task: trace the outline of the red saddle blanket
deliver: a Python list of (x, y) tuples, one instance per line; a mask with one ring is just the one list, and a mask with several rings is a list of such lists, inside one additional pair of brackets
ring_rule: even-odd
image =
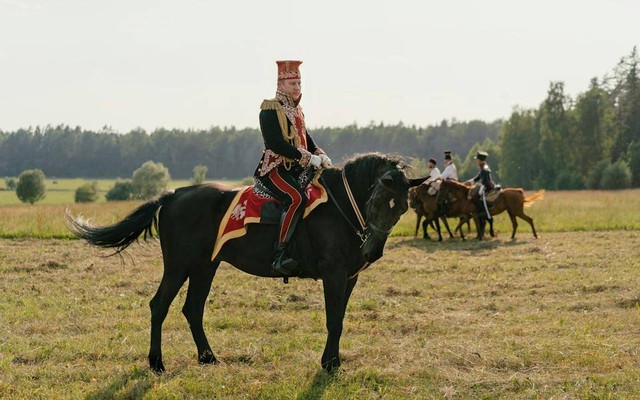
[[(249, 186), (239, 190), (231, 203), (220, 224), (216, 238), (212, 259), (216, 257), (223, 245), (228, 241), (232, 239), (244, 236), (247, 231), (246, 225), (253, 223), (279, 223), (277, 220), (263, 218), (262, 213), (263, 206), (268, 202), (278, 203), (278, 200), (271, 198), (265, 198), (254, 193), (253, 186)], [(308, 185), (305, 191), (307, 198), (303, 218), (306, 218), (318, 205), (327, 201), (327, 194), (323, 186), (316, 179)]]

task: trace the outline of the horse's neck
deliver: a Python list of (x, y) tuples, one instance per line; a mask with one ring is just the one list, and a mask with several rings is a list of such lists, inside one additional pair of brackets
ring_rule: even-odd
[[(361, 212), (364, 212), (365, 205), (369, 195), (369, 189), (372, 185), (372, 183), (362, 182), (354, 177), (353, 175), (345, 171), (346, 180), (350, 190)], [(345, 183), (342, 176), (344, 170), (332, 170), (324, 172), (331, 172), (325, 176), (325, 181), (336, 198), (340, 203), (351, 204), (346, 191)]]

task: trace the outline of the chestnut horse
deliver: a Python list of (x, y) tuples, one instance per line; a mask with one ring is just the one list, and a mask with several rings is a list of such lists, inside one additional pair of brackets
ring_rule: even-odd
[[(424, 215), (425, 219), (422, 225), (423, 231), (423, 238), (427, 239), (430, 238), (427, 232), (427, 225), (431, 226), (438, 234), (440, 242), (442, 239), (439, 221), (440, 218), (443, 222), (452, 240), (454, 236), (448, 224), (447, 218), (460, 218), (460, 222), (454, 231), (460, 231), (461, 239), (466, 239), (462, 230), (462, 225), (466, 222), (468, 231), (470, 231), (470, 225), (471, 215), (460, 215), (455, 213), (456, 210), (452, 210), (448, 209), (445, 211), (441, 208), (439, 195), (428, 195), (429, 186), (423, 184), (409, 190), (409, 206), (417, 213), (417, 221), (414, 236), (417, 236), (421, 220)], [(491, 236), (494, 236), (493, 231), (493, 225), (490, 221)]]
[(424, 216), (425, 219), (422, 224), (424, 240), (430, 238), (426, 228), (429, 226), (438, 233), (438, 241), (443, 241), (439, 220), (441, 218), (451, 238), (454, 238), (446, 219), (441, 213), (438, 204), (436, 196), (432, 196), (427, 193), (429, 188), (425, 183), (409, 189), (409, 206), (416, 212), (417, 218), (416, 226), (414, 236), (417, 236), (421, 221)]
[[(523, 208), (532, 205), (534, 202), (543, 198), (545, 190), (540, 190), (534, 194), (525, 198), (523, 189), (519, 188), (507, 188), (502, 190), (497, 199), (490, 205), (489, 210), (491, 216), (497, 215), (507, 210), (512, 223), (512, 232), (511, 239), (515, 239), (515, 235), (518, 225), (516, 217), (523, 219), (531, 226), (534, 237), (538, 238), (532, 218), (525, 214)], [(472, 201), (468, 199), (469, 187), (459, 182), (447, 180), (442, 182), (440, 189), (440, 196), (449, 196), (450, 193), (455, 200), (449, 203), (450, 208), (462, 214), (472, 214), (478, 228), (478, 239), (482, 240), (483, 232), (482, 222), (478, 219), (476, 207)]]

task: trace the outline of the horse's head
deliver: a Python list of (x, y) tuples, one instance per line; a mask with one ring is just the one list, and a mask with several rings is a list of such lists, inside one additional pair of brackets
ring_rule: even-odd
[(382, 256), (385, 243), (394, 226), (400, 218), (408, 209), (408, 193), (410, 188), (423, 182), (427, 178), (415, 179), (408, 179), (403, 168), (398, 160), (389, 158), (379, 155), (369, 155), (371, 163), (367, 168), (359, 168), (369, 172), (358, 181), (362, 184), (368, 183), (368, 188), (362, 187), (359, 194), (366, 197), (366, 203), (364, 209), (367, 239), (362, 246), (362, 254), (366, 262), (374, 262)]

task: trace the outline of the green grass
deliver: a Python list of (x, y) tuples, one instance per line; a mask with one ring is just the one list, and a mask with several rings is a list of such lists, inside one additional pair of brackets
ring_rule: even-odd
[[(597, 231), (620, 230), (640, 230), (640, 189), (610, 192), (602, 191), (546, 192), (544, 200), (540, 200), (524, 210), (534, 219), (538, 232)], [(121, 219), (142, 203), (138, 202), (101, 202), (90, 204), (74, 204), (72, 200), (62, 200), (58, 203), (52, 203), (49, 197), (46, 202), (27, 205), (22, 203), (0, 206), (0, 237), (9, 238), (73, 238), (64, 225), (64, 209), (69, 208), (74, 215), (80, 213), (93, 220), (97, 224), (111, 224)], [(416, 218), (415, 213), (410, 209), (401, 219), (394, 230), (392, 236), (413, 236)], [(508, 215), (504, 213), (495, 217), (495, 229), (500, 236), (511, 237), (511, 224)], [(531, 229), (525, 221), (519, 220), (517, 237), (531, 237)], [(60, 193), (66, 193), (73, 198), (72, 192), (56, 192), (50, 191), (48, 196), (56, 196)], [(181, 187), (185, 182), (175, 182), (171, 187)], [(455, 219), (450, 219), (451, 229), (457, 223)], [(3, 194), (12, 193), (0, 191), (0, 199)]]
[(149, 337), (149, 301), (155, 293), (162, 273), (161, 257), (157, 242), (133, 246), (123, 258), (102, 258), (106, 253), (75, 240), (0, 240), (0, 368), (0, 398), (15, 399), (47, 398), (131, 399), (204, 398), (225, 399), (635, 399), (640, 391), (640, 264), (639, 231), (633, 231), (547, 233), (540, 239), (499, 240), (436, 243), (420, 239), (390, 238), (384, 257), (361, 275), (348, 308), (341, 345), (343, 369), (331, 378), (318, 368), (326, 335), (321, 282), (292, 279), (290, 284), (250, 276), (224, 264), (218, 272), (205, 308), (205, 329), (221, 365), (198, 366), (195, 347), (186, 322), (180, 311), (186, 296), (185, 288), (178, 294), (164, 324), (163, 348), (167, 374), (157, 377), (146, 368)]

